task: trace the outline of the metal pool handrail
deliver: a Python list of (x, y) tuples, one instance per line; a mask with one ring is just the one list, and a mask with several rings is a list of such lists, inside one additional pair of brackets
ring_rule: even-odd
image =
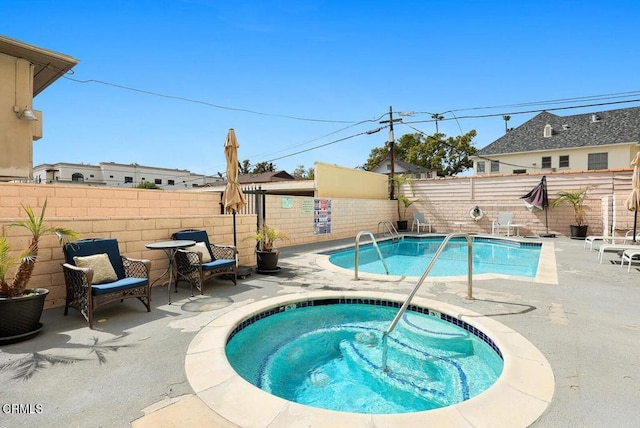
[(391, 222), (387, 221), (382, 221), (378, 223), (378, 233), (380, 233), (380, 227), (381, 225), (386, 226), (386, 228), (389, 233), (392, 237), (392, 239), (397, 240), (401, 239), (401, 236), (395, 227)]
[(358, 275), (359, 251), (359, 244), (360, 238), (363, 234), (370, 236), (374, 247), (375, 248), (382, 263), (385, 269), (386, 274), (389, 274), (388, 268), (383, 256), (377, 244), (376, 240), (374, 236), (371, 232), (365, 231), (361, 231), (356, 235), (355, 244), (355, 250), (354, 273), (355, 275), (354, 280), (359, 280)]
[(472, 263), (473, 259), (472, 254), (472, 245), (473, 241), (471, 237), (468, 233), (451, 233), (446, 236), (438, 248), (431, 261), (416, 284), (397, 314), (384, 334), (383, 340), (393, 330), (408, 307), (412, 299), (424, 281), (445, 247), (449, 240), (455, 237), (465, 237), (468, 245), (468, 274), (467, 299), (473, 299), (472, 292)]

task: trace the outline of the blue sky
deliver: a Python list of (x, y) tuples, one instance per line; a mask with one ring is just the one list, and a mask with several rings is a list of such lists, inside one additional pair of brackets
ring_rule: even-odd
[[(436, 130), (430, 114), (444, 114), (439, 130), (452, 137), (476, 129), (475, 145), (480, 149), (504, 134), (503, 114), (511, 114), (510, 127), (518, 126), (536, 114), (517, 112), (640, 99), (638, 25), (640, 3), (634, 0), (590, 1), (501, 1), (410, 0), (406, 1), (196, 0), (23, 0), (0, 2), (0, 34), (74, 57), (80, 61), (71, 74), (63, 77), (34, 99), (34, 108), (43, 111), (44, 138), (34, 143), (34, 164), (64, 162), (114, 162), (183, 169), (210, 175), (225, 171), (223, 146), (228, 128), (234, 127), (240, 144), (239, 158), (255, 162), (270, 161), (291, 173), (299, 164), (312, 168), (314, 160), (351, 167), (364, 164), (372, 148), (384, 145), (388, 131), (359, 135), (379, 127), (392, 105), (395, 112), (419, 112), (403, 120), (429, 135)], [(559, 116), (640, 105), (636, 102), (557, 111)], [(414, 132), (410, 126), (395, 125), (395, 137)], [(576, 99), (567, 103), (524, 104), (565, 99)], [(585, 98), (607, 95), (594, 101)]]

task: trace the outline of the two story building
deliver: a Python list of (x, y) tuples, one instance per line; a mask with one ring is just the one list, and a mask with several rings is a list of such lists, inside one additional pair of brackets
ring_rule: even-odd
[(574, 171), (586, 171), (629, 168), (631, 160), (640, 149), (640, 107), (633, 107), (569, 116), (560, 116), (547, 112), (542, 112), (518, 127), (511, 130), (501, 137), (477, 152), (473, 158), (475, 175), (492, 174), (517, 174), (533, 172)]
[(24, 43), (4, 36), (0, 36), (0, 150), (3, 154), (0, 158), (0, 181), (27, 180), (32, 179), (33, 153), (33, 141), (40, 139), (43, 134), (42, 126), (43, 112), (34, 109), (33, 99), (77, 64), (78, 60), (69, 56)]

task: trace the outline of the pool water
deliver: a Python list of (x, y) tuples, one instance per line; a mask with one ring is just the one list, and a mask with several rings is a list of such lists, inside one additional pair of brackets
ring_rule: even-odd
[(404, 413), (435, 409), (470, 399), (490, 387), (502, 372), (503, 361), (500, 355), (487, 343), (468, 331), (440, 318), (440, 313), (424, 314), (408, 310), (388, 339), (387, 371), (382, 369), (382, 335), (397, 312), (399, 308), (366, 304), (323, 304), (325, 305), (290, 308), (266, 317), (238, 331), (228, 342), (226, 352), (228, 360), (237, 373), (251, 383), (272, 394), (288, 400), (316, 407), (354, 413)]
[[(532, 242), (523, 243), (519, 242), (475, 237), (473, 241), (472, 251), (473, 259), (473, 274), (489, 273), (520, 276), (534, 278), (536, 275), (540, 256), (541, 244)], [(399, 241), (385, 241), (378, 244), (389, 270), (389, 275), (421, 276), (444, 238), (443, 237), (405, 238)], [(466, 239), (453, 238), (447, 245), (430, 272), (429, 276), (449, 276), (468, 275), (468, 249)], [(374, 247), (369, 244), (359, 248), (359, 271), (376, 274), (385, 274), (385, 269)], [(354, 269), (355, 249), (347, 249), (331, 253), (329, 259), (331, 263), (340, 267), (350, 269)]]

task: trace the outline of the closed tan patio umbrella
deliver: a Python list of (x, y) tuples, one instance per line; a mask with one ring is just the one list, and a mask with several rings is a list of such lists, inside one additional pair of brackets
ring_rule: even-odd
[(629, 196), (626, 201), (626, 205), (627, 209), (634, 212), (633, 238), (633, 242), (636, 242), (636, 235), (638, 210), (640, 207), (640, 152), (638, 152), (630, 164), (634, 166), (634, 169), (632, 179), (632, 190)]
[(237, 151), (239, 146), (233, 127), (228, 132), (224, 146), (224, 150), (226, 161), (226, 165), (227, 183), (224, 194), (224, 201), (225, 212), (233, 212), (233, 224), (234, 246), (237, 245), (236, 238), (236, 220), (235, 216), (237, 212), (241, 210), (246, 204), (245, 198), (238, 182), (238, 155)]

